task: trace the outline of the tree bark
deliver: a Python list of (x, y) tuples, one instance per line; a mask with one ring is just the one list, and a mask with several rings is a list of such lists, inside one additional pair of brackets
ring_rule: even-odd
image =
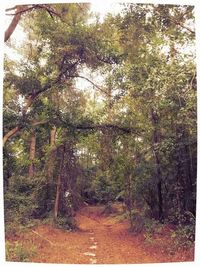
[(60, 18), (62, 17), (49, 6), (49, 7), (46, 5), (34, 4), (32, 5), (19, 5), (12, 8), (5, 9), (7, 10), (5, 11), (10, 11), (16, 9), (16, 11), (14, 15), (13, 19), (5, 32), (4, 38), (4, 42), (7, 42), (9, 38), (10, 38), (19, 22), (22, 14), (28, 11), (30, 11), (36, 8), (40, 9), (44, 9), (45, 10), (53, 17), (54, 14)]
[(20, 127), (18, 126), (17, 126), (11, 130), (4, 135), (3, 140), (3, 147), (9, 138), (10, 138), (20, 131)]
[(29, 157), (30, 161), (29, 172), (29, 177), (33, 177), (34, 175), (34, 171), (35, 167), (34, 164), (36, 149), (36, 137), (34, 132), (33, 131), (31, 138), (30, 148)]
[[(35, 93), (34, 93), (27, 97), (26, 101), (26, 105), (23, 107), (22, 112), (23, 117), (25, 117), (29, 108), (34, 102), (37, 97), (42, 93), (46, 91), (50, 88), (51, 88), (51, 84), (46, 84), (43, 88)], [(22, 127), (19, 126), (21, 125), (17, 125), (16, 127), (11, 130), (6, 134), (5, 135), (3, 138), (3, 145), (5, 145), (5, 144), (9, 138), (16, 134)], [(58, 81), (58, 78), (57, 78), (54, 83), (55, 85)]]
[(162, 224), (163, 222), (164, 217), (163, 214), (163, 204), (162, 189), (162, 183), (160, 179), (157, 184), (158, 196), (158, 200), (159, 214), (158, 213), (159, 217), (159, 220)]
[(54, 219), (56, 220), (58, 216), (59, 209), (60, 203), (61, 198), (60, 197), (62, 189), (62, 179), (64, 162), (65, 152), (65, 146), (62, 146), (61, 155), (60, 166), (58, 175), (57, 180), (56, 195), (54, 207)]
[[(5, 134), (3, 138), (3, 147), (5, 144), (8, 140), (10, 138), (20, 131), (21, 127), (19, 125), (17, 126)], [(37, 96), (38, 95), (32, 95), (28, 97), (26, 101), (26, 105), (23, 108), (22, 113), (23, 117), (25, 116), (28, 110), (28, 109), (32, 104)]]
[[(8, 140), (10, 138), (18, 133), (21, 129), (21, 127), (19, 126), (17, 126), (11, 130), (4, 135), (3, 140), (3, 147)], [(37, 121), (33, 122), (31, 126), (35, 126), (45, 124), (49, 121), (46, 120), (42, 120), (44, 121)]]
[(48, 183), (50, 183), (52, 179), (54, 167), (54, 163), (56, 148), (56, 132), (57, 130), (55, 126), (54, 126), (52, 130), (51, 128), (50, 135), (50, 152), (47, 164), (47, 173)]
[(193, 168), (192, 157), (190, 145), (189, 132), (182, 126), (178, 126), (180, 127), (176, 127), (176, 143), (179, 144), (179, 149), (177, 159), (178, 164), (177, 167), (177, 194), (176, 194), (179, 213), (181, 213), (188, 210), (194, 214), (195, 214), (196, 210), (196, 206), (195, 201), (191, 196), (194, 194), (196, 189), (194, 185), (195, 183), (196, 175), (194, 175)]
[(132, 189), (133, 191), (132, 184), (132, 176), (130, 173), (128, 176), (128, 202), (129, 206), (128, 204), (129, 217), (131, 226), (131, 231), (133, 228), (133, 217), (132, 213), (133, 209), (133, 200)]
[(152, 107), (151, 113), (152, 123), (154, 127), (153, 136), (153, 150), (155, 161), (156, 166), (157, 184), (158, 203), (158, 214), (159, 220), (162, 224), (164, 218), (163, 209), (163, 204), (162, 187), (162, 175), (160, 163), (160, 158), (159, 154), (157, 150), (157, 145), (159, 144), (160, 140), (160, 134), (158, 128), (159, 119), (158, 116), (157, 112)]
[(16, 12), (10, 24), (5, 32), (4, 41), (5, 42), (7, 42), (9, 38), (10, 38), (19, 22), (22, 13), (20, 12), (24, 9), (23, 8), (22, 6), (17, 6), (16, 8)]

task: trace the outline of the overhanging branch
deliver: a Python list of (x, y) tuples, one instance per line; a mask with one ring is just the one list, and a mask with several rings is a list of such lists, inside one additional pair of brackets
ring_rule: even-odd
[(78, 125), (74, 126), (75, 129), (80, 130), (106, 130), (106, 129), (114, 131), (122, 132), (128, 134), (132, 133), (133, 131), (134, 133), (134, 129), (133, 129), (126, 127), (116, 125), (112, 124), (103, 124), (99, 125)]
[(10, 37), (14, 31), (20, 20), (22, 14), (23, 14), (26, 12), (31, 11), (34, 9), (43, 9), (47, 11), (51, 17), (56, 16), (60, 18), (61, 20), (61, 17), (51, 6), (43, 4), (38, 4), (34, 5), (18, 5), (12, 8), (10, 8), (6, 9), (6, 12), (8, 12), (12, 10), (16, 10), (16, 12), (12, 14), (5, 14), (7, 15), (14, 16), (10, 24), (5, 32), (4, 38), (4, 42), (7, 42)]
[(26, 5), (20, 6), (22, 8), (19, 10), (18, 9), (19, 6), (15, 6), (16, 7), (6, 9), (6, 12), (17, 9), (18, 10), (14, 13), (10, 14), (6, 14), (6, 15), (11, 16), (15, 16), (20, 14), (20, 15), (29, 11), (32, 11), (34, 9), (45, 9), (51, 16), (52, 17), (54, 15), (59, 17), (60, 18), (61, 18), (60, 14), (57, 13), (53, 8), (48, 5), (42, 4), (37, 4), (33, 5)]
[(75, 76), (70, 76), (70, 78), (80, 78), (85, 80), (92, 84), (93, 86), (103, 93), (107, 95), (109, 94), (99, 86), (92, 81), (88, 78), (81, 75), (73, 75)]

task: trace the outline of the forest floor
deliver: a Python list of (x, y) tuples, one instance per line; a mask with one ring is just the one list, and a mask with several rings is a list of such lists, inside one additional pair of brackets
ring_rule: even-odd
[(136, 235), (129, 231), (129, 224), (127, 220), (120, 218), (119, 213), (104, 214), (105, 206), (86, 206), (77, 213), (76, 218), (78, 229), (77, 231), (68, 232), (58, 229), (51, 225), (39, 225), (28, 231), (26, 231), (18, 236), (7, 238), (11, 242), (21, 241), (25, 247), (36, 247), (37, 252), (30, 260), (31, 262), (44, 263), (57, 263), (80, 264), (121, 264), (171, 262), (194, 261), (193, 255), (194, 253), (193, 248), (187, 250), (181, 249), (176, 251), (170, 242), (170, 229), (166, 228), (162, 234), (155, 236), (146, 243), (143, 233)]

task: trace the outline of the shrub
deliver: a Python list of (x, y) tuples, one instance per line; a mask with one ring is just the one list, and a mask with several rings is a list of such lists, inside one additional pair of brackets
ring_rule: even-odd
[(33, 181), (23, 176), (19, 176), (15, 177), (11, 177), (9, 181), (9, 190), (8, 188), (4, 195), (5, 221), (8, 222), (10, 221), (19, 223), (26, 224), (29, 220), (33, 212), (33, 211), (37, 206), (33, 198), (33, 194), (34, 188)]
[(195, 237), (195, 225), (191, 224), (192, 225), (180, 225), (172, 232), (171, 236), (173, 240), (176, 247), (181, 247), (185, 248), (189, 247), (194, 243)]
[(153, 238), (154, 234), (156, 234), (161, 233), (163, 228), (163, 224), (162, 224), (158, 221), (154, 219), (146, 218), (144, 224), (145, 231), (144, 235), (145, 239), (146, 242), (151, 243), (153, 242)]
[(29, 261), (30, 257), (34, 256), (36, 252), (36, 248), (34, 247), (29, 248), (29, 250), (26, 248), (20, 243), (19, 242), (11, 243), (8, 241), (6, 241), (6, 260), (9, 261), (21, 262), (25, 262)]
[(28, 224), (31, 219), (36, 218), (44, 218), (49, 212), (52, 208), (52, 201), (47, 194), (51, 194), (52, 189), (47, 185), (45, 176), (41, 174), (30, 179), (30, 177), (23, 176), (14, 176), (9, 179), (9, 186), (5, 192), (4, 195), (5, 219), (6, 223), (9, 222), (15, 222), (21, 224)]
[[(136, 234), (141, 233), (144, 228), (145, 223), (145, 219), (144, 216), (140, 215), (140, 213), (135, 211), (131, 210), (131, 214), (129, 211), (129, 218), (131, 222), (131, 228), (130, 230)], [(130, 217), (131, 215), (131, 219)]]
[(63, 229), (69, 231), (76, 229), (76, 226), (75, 221), (73, 217), (57, 217), (54, 221), (55, 225), (60, 229)]

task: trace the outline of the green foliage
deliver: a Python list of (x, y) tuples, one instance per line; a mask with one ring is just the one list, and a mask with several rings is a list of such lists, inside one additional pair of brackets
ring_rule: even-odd
[(24, 95), (28, 95), (34, 93), (35, 93), (40, 90), (41, 90), (41, 85), (39, 81), (38, 81), (36, 77), (29, 76), (27, 77), (23, 77), (20, 79), (18, 81), (16, 85), (20, 92), (21, 93)]
[(106, 203), (112, 200), (113, 200), (113, 189), (111, 184), (107, 178), (103, 176), (99, 176), (101, 177), (96, 177), (92, 184), (93, 189), (95, 192), (95, 196), (98, 202), (102, 203)]
[(9, 184), (10, 190), (6, 192), (5, 193), (4, 208), (5, 206), (5, 221), (9, 221), (13, 220), (17, 222), (18, 221), (22, 223), (26, 223), (30, 218), (32, 214), (34, 209), (36, 208), (36, 204), (33, 200), (33, 193), (34, 185), (33, 181), (28, 180), (27, 177), (20, 176), (16, 177), (13, 176), (13, 177), (9, 179)]
[(144, 234), (145, 240), (148, 244), (149, 243), (153, 242), (154, 235), (157, 234), (162, 234), (163, 226), (163, 224), (161, 224), (157, 221), (153, 219), (146, 218), (145, 221), (145, 232)]
[(181, 225), (176, 228), (171, 234), (171, 237), (173, 240), (175, 247), (180, 248), (187, 248), (191, 246), (194, 243), (195, 239), (195, 225), (193, 224), (190, 224), (186, 225)]
[(41, 175), (31, 178), (26, 176), (21, 176), (13, 177), (9, 178), (9, 190), (6, 190), (5, 195), (4, 201), (5, 213), (5, 221), (9, 223), (9, 222), (13, 222), (20, 223), (26, 225), (34, 218), (43, 217), (47, 216), (52, 207), (51, 199), (48, 199), (48, 194), (51, 194), (51, 188), (48, 188), (48, 185), (46, 184), (45, 177)]
[(36, 253), (36, 249), (33, 245), (30, 249), (30, 247), (27, 249), (24, 245), (17, 241), (13, 243), (11, 243), (8, 241), (6, 241), (6, 261), (22, 262), (26, 262), (30, 261), (30, 258), (34, 256)]
[(65, 229), (63, 230), (70, 231), (76, 229), (76, 224), (74, 219), (72, 218), (74, 217), (69, 217), (65, 216), (67, 217), (59, 217), (54, 220), (54, 222), (57, 228), (58, 227), (60, 229)]
[[(144, 216), (140, 216), (142, 215), (138, 214), (138, 212), (134, 213), (132, 210), (131, 213), (129, 217), (132, 224), (130, 229), (133, 233), (137, 234), (142, 232), (144, 230), (145, 220)], [(131, 215), (131, 219), (130, 217)]]

